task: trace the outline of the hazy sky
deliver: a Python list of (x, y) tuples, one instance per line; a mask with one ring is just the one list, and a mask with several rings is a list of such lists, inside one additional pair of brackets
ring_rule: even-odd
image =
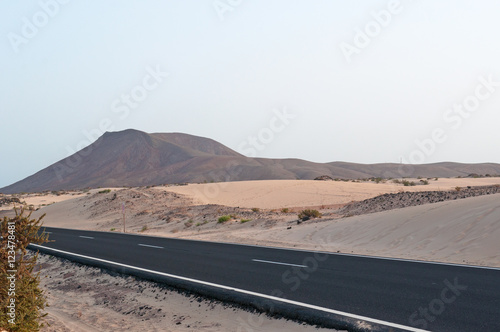
[(0, 2), (0, 66), (1, 158), (0, 187), (13, 183), (67, 156), (96, 139), (106, 130), (114, 131), (132, 128), (148, 132), (181, 132), (212, 138), (246, 155), (279, 158), (300, 158), (318, 162), (347, 161), (366, 163), (405, 161), (415, 163), (447, 161), (470, 162), (500, 162), (500, 41), (499, 1), (451, 1), (218, 0), (138, 0), (90, 1), (25, 0)]

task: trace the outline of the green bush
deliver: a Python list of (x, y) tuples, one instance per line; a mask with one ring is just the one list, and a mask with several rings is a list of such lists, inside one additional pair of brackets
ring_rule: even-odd
[(322, 214), (319, 211), (310, 209), (306, 209), (306, 210), (301, 211), (298, 216), (298, 218), (304, 221), (311, 219), (317, 218), (321, 218)]
[(104, 189), (106, 190), (102, 190), (98, 192), (100, 194), (109, 193), (112, 191), (109, 189)]
[(223, 216), (222, 216), (218, 219), (218, 223), (223, 223), (228, 221), (231, 220), (231, 216), (227, 215)]
[(252, 220), (250, 219), (241, 219), (241, 221), (240, 221), (242, 224), (248, 222)]
[(406, 180), (403, 180), (402, 183), (404, 186), (414, 186), (416, 185), (415, 182)]

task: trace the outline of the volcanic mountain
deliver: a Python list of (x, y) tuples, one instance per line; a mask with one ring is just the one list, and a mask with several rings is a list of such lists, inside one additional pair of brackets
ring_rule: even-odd
[(312, 179), (326, 174), (333, 178), (404, 177), (444, 177), (467, 176), (472, 173), (483, 174), (500, 174), (500, 164), (487, 163), (481, 164), (440, 163), (419, 165), (383, 164), (359, 164), (342, 162), (316, 163), (298, 159), (271, 159), (246, 157), (211, 139), (179, 133), (161, 133), (149, 134), (139, 131), (130, 129), (118, 132), (107, 132), (91, 145), (68, 157), (18, 182), (0, 189), (2, 193), (36, 192), (52, 190), (154, 185), (171, 183), (285, 179)]

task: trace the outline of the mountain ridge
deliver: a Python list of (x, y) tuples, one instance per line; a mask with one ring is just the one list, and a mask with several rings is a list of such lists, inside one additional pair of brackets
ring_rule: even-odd
[(102, 187), (142, 186), (172, 183), (291, 179), (313, 179), (319, 176), (327, 175), (333, 178), (345, 178), (350, 179), (376, 177), (392, 178), (411, 177), (447, 177), (466, 176), (472, 173), (481, 174), (500, 174), (500, 164), (490, 163), (469, 164), (446, 162), (417, 165), (407, 165), (391, 163), (363, 164), (344, 162), (317, 163), (295, 158), (277, 159), (247, 157), (212, 139), (181, 133), (147, 133), (133, 129), (128, 129), (123, 131), (105, 133), (89, 146), (45, 168), (26, 178), (0, 189), (1, 193), (37, 192), (51, 190), (65, 190)]

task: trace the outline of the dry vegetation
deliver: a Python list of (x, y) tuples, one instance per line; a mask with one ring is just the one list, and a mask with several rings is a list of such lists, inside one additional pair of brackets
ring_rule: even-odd
[(48, 241), (47, 234), (38, 234), (43, 216), (37, 219), (31, 219), (31, 214), (25, 214), (25, 209), (16, 212), (15, 218), (4, 217), (1, 223), (0, 233), (2, 237), (0, 243), (1, 248), (0, 255), (0, 328), (13, 332), (29, 332), (38, 331), (43, 325), (42, 319), (44, 315), (42, 311), (46, 305), (44, 293), (39, 286), (40, 281), (39, 274), (33, 272), (38, 255), (30, 255), (27, 250), (27, 246), (31, 243), (40, 244)]

